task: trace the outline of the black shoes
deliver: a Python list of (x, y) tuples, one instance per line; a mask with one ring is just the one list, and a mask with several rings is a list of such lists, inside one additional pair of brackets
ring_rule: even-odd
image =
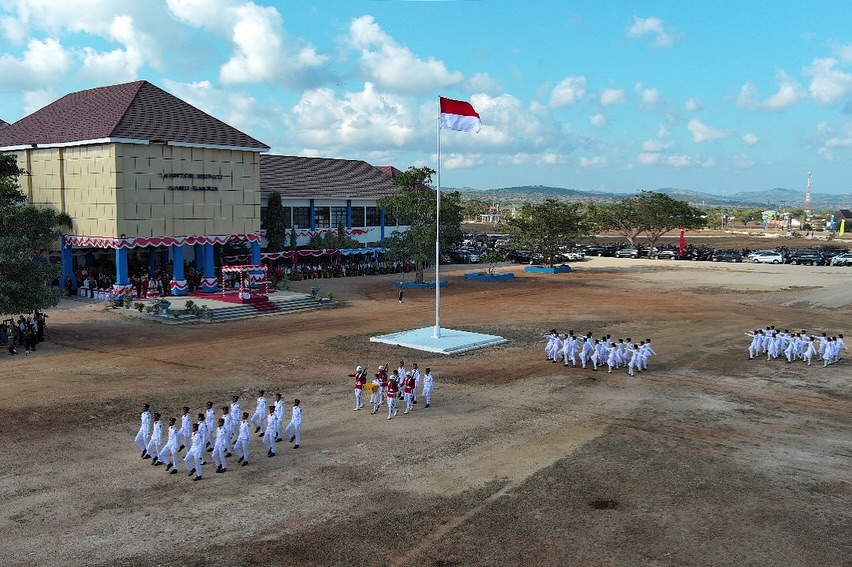
[(176, 474), (178, 473), (177, 469), (173, 469), (167, 474)]
[(256, 426), (255, 433), (257, 433), (261, 431), (261, 428), (258, 426), (257, 428)]
[(202, 480), (202, 477), (201, 476), (197, 476), (192, 480), (194, 481), (198, 481)]
[(241, 456), (238, 460), (238, 464), (243, 462), (244, 460), (243, 456), (242, 458)]
[(278, 442), (282, 442), (283, 440), (283, 439), (279, 437), (280, 438), (276, 438), (275, 441)]
[(167, 464), (165, 470), (168, 471), (173, 467), (172, 463), (168, 463), (170, 464)]
[(192, 476), (195, 472), (196, 469), (194, 468), (189, 471), (188, 476)]
[(141, 458), (146, 458), (147, 453), (144, 449), (141, 454)]
[(290, 443), (291, 441), (291, 443), (295, 440), (295, 436), (291, 436), (289, 440)]
[(295, 444), (293, 447), (293, 449), (297, 449), (301, 446), (299, 444)]

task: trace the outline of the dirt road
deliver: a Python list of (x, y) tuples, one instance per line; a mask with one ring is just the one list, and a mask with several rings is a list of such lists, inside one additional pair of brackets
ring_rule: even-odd
[[(519, 266), (505, 266), (519, 276), (508, 284), (463, 280), (463, 266), (441, 270), (450, 284), (442, 295), (442, 325), (506, 336), (507, 345), (448, 357), (368, 342), (372, 335), (428, 325), (434, 320), (434, 292), (409, 290), (400, 305), (389, 276), (321, 280), (322, 292), (333, 291), (336, 308), (215, 325), (165, 326), (71, 301), (49, 312), (50, 339), (31, 355), (3, 358), (0, 552), (6, 565), (624, 565), (852, 565), (852, 409), (850, 357), (830, 367), (747, 359), (745, 331), (766, 325), (831, 334), (849, 332), (852, 319), (852, 270), (843, 268), (699, 263), (593, 258), (558, 276), (524, 274)], [(235, 393), (250, 411), (259, 388), (284, 394), (289, 412), (293, 398), (301, 398), (305, 419), (301, 449), (282, 442), (275, 458), (267, 458), (259, 439), (252, 439), (250, 465), (216, 475), (209, 457), (202, 482), (192, 482), (186, 473), (170, 475), (141, 458), (133, 442), (143, 401), (167, 417), (186, 404), (199, 413), (208, 399), (221, 408)], [(541, 332), (551, 328), (652, 340), (657, 352), (649, 371), (630, 379), (626, 373), (572, 369), (545, 361)], [(354, 411), (349, 373), (358, 364), (396, 366), (401, 359), (434, 369), (436, 383), (433, 405), (387, 421), (385, 412)]]

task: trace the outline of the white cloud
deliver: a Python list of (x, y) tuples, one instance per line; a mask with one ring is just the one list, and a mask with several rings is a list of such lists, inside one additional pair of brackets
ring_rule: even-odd
[(689, 112), (694, 112), (702, 110), (703, 108), (702, 104), (698, 100), (694, 98), (689, 98), (684, 105), (684, 109)]
[(463, 81), (463, 75), (459, 72), (450, 72), (443, 62), (431, 58), (424, 60), (417, 57), (406, 47), (400, 45), (380, 28), (371, 15), (353, 19), (350, 25), (348, 38), (351, 45), (361, 51), (360, 64), (362, 71), (381, 88), (404, 93), (424, 93), (433, 92), (438, 88), (453, 86)]
[(40, 87), (54, 83), (70, 68), (71, 59), (68, 53), (57, 40), (49, 38), (42, 41), (33, 39), (28, 42), (23, 56), (19, 59), (7, 54), (0, 55), (0, 86), (10, 86), (24, 88)]
[(702, 167), (707, 168), (715, 166), (715, 162), (712, 158), (702, 159), (701, 156), (677, 155), (672, 155), (667, 157), (663, 163), (667, 166), (676, 169), (696, 167)]
[[(420, 122), (417, 115), (409, 109), (402, 98), (392, 94), (378, 91), (375, 85), (368, 82), (360, 92), (347, 92), (341, 100), (330, 88), (322, 88), (306, 91), (290, 112), (293, 120), (289, 134), (293, 141), (302, 144), (306, 147), (329, 148), (344, 146), (370, 150), (379, 147), (402, 148), (420, 135)], [(434, 107), (431, 112), (434, 121)]]
[(483, 163), (483, 159), (481, 155), (477, 154), (469, 154), (451, 153), (447, 155), (442, 155), (442, 167), (449, 169), (467, 169), (475, 167)]
[(569, 106), (574, 104), (582, 99), (585, 95), (587, 82), (585, 77), (569, 76), (564, 79), (554, 87), (551, 93), (550, 106), (554, 108)]
[(743, 135), (742, 139), (745, 144), (750, 146), (755, 145), (760, 141), (757, 135), (753, 133), (748, 132)]
[(646, 141), (642, 145), (642, 152), (648, 153), (653, 152), (661, 152), (670, 149), (673, 145), (670, 143), (666, 143), (656, 140), (651, 139)]
[(731, 132), (727, 130), (717, 129), (704, 124), (697, 119), (689, 120), (688, 128), (692, 134), (693, 140), (698, 143), (720, 139), (729, 136)]
[(822, 104), (829, 105), (837, 102), (852, 93), (852, 75), (835, 68), (839, 62), (833, 58), (815, 58), (811, 66), (804, 68), (803, 74), (812, 78), (809, 88), (812, 97)]
[(657, 17), (641, 18), (637, 16), (633, 16), (633, 22), (627, 29), (628, 37), (642, 37), (651, 33), (654, 37), (653, 47), (658, 48), (668, 48), (673, 46), (676, 42), (680, 40), (680, 37), (669, 32), (665, 28), (663, 20)]
[(597, 127), (601, 127), (607, 125), (607, 118), (601, 113), (599, 112), (589, 117), (590, 124)]
[(663, 125), (661, 125), (658, 131), (657, 136), (659, 138), (665, 138), (671, 135), (671, 133), (667, 126)]
[(635, 91), (640, 94), (640, 99), (643, 105), (650, 106), (657, 104), (660, 99), (659, 91), (655, 88), (645, 88), (641, 82), (635, 85)]
[(604, 89), (600, 92), (599, 99), (599, 103), (604, 106), (608, 106), (622, 104), (625, 102), (625, 93), (623, 89)]
[(755, 165), (754, 161), (749, 158), (746, 154), (737, 154), (732, 157), (732, 162), (735, 169), (743, 170), (751, 168)]
[(44, 107), (53, 102), (58, 98), (58, 94), (51, 87), (46, 89), (27, 91), (24, 92), (24, 112), (26, 116)]
[(586, 168), (601, 168), (606, 167), (607, 163), (607, 159), (602, 156), (587, 157), (583, 156), (585, 157), (580, 157), (579, 163), (581, 167)]
[(737, 101), (739, 105), (745, 108), (756, 110), (778, 111), (791, 106), (797, 103), (806, 97), (806, 93), (803, 87), (799, 83), (792, 79), (784, 71), (778, 71), (776, 75), (779, 82), (779, 89), (777, 93), (769, 97), (763, 101), (759, 101), (759, 94), (757, 89), (754, 85), (746, 84), (741, 87), (740, 93)]
[(478, 73), (466, 81), (467, 89), (472, 92), (478, 92), (495, 93), (499, 92), (502, 87), (501, 82), (495, 79), (488, 74), (489, 73)]
[(254, 97), (230, 90), (215, 87), (208, 81), (185, 83), (165, 79), (164, 86), (171, 93), (213, 116), (251, 135), (251, 131), (260, 128), (270, 128), (275, 123), (271, 115), (274, 110), (259, 103)]
[(138, 32), (135, 28), (133, 19), (128, 16), (119, 16), (114, 19), (108, 33), (110, 39), (124, 46), (124, 50), (120, 48), (107, 52), (99, 52), (90, 47), (83, 47), (83, 66), (81, 70), (81, 75), (90, 80), (104, 83), (122, 81), (129, 81), (135, 79), (147, 60), (154, 60), (155, 56), (147, 48), (154, 43), (152, 38), (146, 34)]
[(639, 159), (640, 163), (644, 165), (651, 165), (659, 163), (661, 159), (661, 154), (657, 153), (639, 153)]

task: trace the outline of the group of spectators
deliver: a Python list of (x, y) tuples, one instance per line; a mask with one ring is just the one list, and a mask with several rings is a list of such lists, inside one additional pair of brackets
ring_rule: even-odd
[(289, 263), (276, 262), (271, 266), (270, 273), (275, 281), (283, 279), (294, 280), (323, 279), (328, 278), (399, 273), (407, 273), (413, 270), (414, 266), (411, 262), (383, 260), (375, 261), (364, 259), (360, 260), (349, 257), (339, 262), (317, 262), (303, 261), (298, 263), (294, 269)]
[(47, 315), (36, 310), (31, 316), (20, 315), (17, 321), (13, 318), (5, 320), (0, 323), (0, 344), (7, 345), (9, 355), (17, 355), (19, 348), (23, 348), (26, 354), (36, 350), (38, 344), (44, 341), (46, 337), (46, 323)]

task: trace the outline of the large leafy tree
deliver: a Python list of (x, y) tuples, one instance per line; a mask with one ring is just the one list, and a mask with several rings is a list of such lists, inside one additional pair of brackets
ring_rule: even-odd
[(639, 195), (634, 197), (639, 216), (649, 243), (649, 255), (660, 238), (667, 233), (675, 229), (694, 229), (706, 226), (706, 220), (703, 211), (683, 201), (676, 200), (666, 194), (650, 191), (644, 191)]
[(25, 172), (19, 168), (13, 155), (0, 155), (0, 314), (11, 314), (28, 313), (38, 309), (43, 309), (56, 305), (60, 295), (59, 288), (49, 285), (60, 273), (60, 266), (52, 264), (41, 256), (43, 251), (55, 249), (58, 243), (60, 226), (67, 223), (67, 215), (60, 215), (50, 209), (40, 209), (26, 204), (26, 198), (20, 191), (17, 180)]
[(543, 257), (548, 266), (552, 267), (555, 258), (562, 248), (572, 246), (580, 239), (588, 235), (590, 226), (588, 213), (582, 204), (561, 202), (555, 199), (548, 199), (541, 203), (523, 205), (517, 215), (508, 221), (509, 232), (512, 236), (513, 245), (518, 249), (527, 249)]
[[(394, 179), (393, 183), (399, 190), (395, 195), (379, 199), (376, 205), (393, 213), (402, 225), (408, 225), (409, 229), (405, 232), (395, 231), (385, 239), (385, 245), (391, 258), (407, 259), (415, 264), (415, 281), (423, 284), (425, 267), (435, 258), (437, 202), (435, 190), (428, 187), (435, 171), (427, 167), (411, 167)], [(442, 251), (460, 243), (463, 238), (461, 223), (463, 219), (463, 208), (459, 192), (441, 193), (440, 228), (440, 247)]]
[(276, 192), (270, 193), (267, 204), (266, 213), (266, 228), (267, 252), (278, 252), (284, 250), (286, 246), (286, 238), (287, 234), (286, 221), (280, 193)]
[(590, 209), (590, 218), (599, 230), (614, 230), (623, 235), (631, 246), (635, 246), (635, 239), (645, 230), (645, 226), (641, 219), (637, 205), (636, 198), (630, 198), (612, 202), (592, 205)]

